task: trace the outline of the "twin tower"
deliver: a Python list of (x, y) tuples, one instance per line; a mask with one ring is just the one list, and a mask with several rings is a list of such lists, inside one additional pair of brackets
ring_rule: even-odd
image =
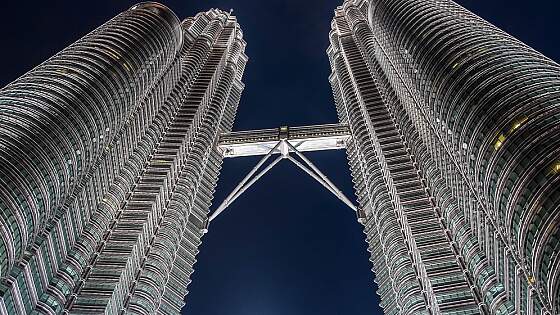
[[(243, 88), (242, 76), (247, 60), (242, 32), (232, 13), (213, 9), (181, 21), (162, 4), (147, 2), (132, 7), (0, 90), (0, 314), (179, 314), (201, 240), (209, 222), (209, 209), (223, 158), (240, 153), (289, 156), (300, 151), (341, 147), (346, 149), (357, 196), (356, 208), (320, 173), (308, 172), (354, 209), (364, 229), (385, 314), (521, 314), (554, 315), (560, 313), (560, 66), (452, 1), (448, 0), (348, 0), (335, 10), (327, 53), (332, 67), (331, 83), (340, 124), (230, 134)], [(272, 144), (268, 152), (253, 152), (264, 139)]]

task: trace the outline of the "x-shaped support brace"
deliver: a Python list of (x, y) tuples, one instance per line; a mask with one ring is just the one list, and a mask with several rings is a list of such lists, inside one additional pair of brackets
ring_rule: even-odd
[[(307, 158), (294, 146), (286, 139), (282, 139), (267, 153), (224, 200), (208, 219), (205, 231), (207, 233), (209, 224), (249, 188), (283, 159), (289, 160), (321, 184), (354, 211), (360, 212), (356, 206), (345, 196), (343, 192), (339, 189)], [(267, 166), (260, 170), (267, 160), (275, 153), (280, 153), (280, 156)], [(293, 153), (303, 161), (303, 163), (294, 158), (290, 153)]]

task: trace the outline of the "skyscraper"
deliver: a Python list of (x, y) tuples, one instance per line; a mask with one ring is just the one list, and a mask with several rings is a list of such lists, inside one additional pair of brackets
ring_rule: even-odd
[(122, 13), (4, 88), (0, 93), (0, 314), (32, 313), (123, 314), (179, 313), (181, 308), (221, 163), (216, 143), (220, 134), (231, 129), (243, 86), (241, 79), (247, 58), (244, 53), (245, 43), (235, 17), (229, 13), (214, 9), (181, 21), (166, 6), (146, 1)]
[[(0, 314), (176, 314), (181, 310), (203, 233), (218, 215), (281, 160), (290, 160), (354, 210), (364, 229), (382, 302), (386, 314), (560, 314), (560, 66), (450, 0), (347, 0), (335, 12), (328, 51), (332, 69), (330, 78), (340, 124), (288, 127), (230, 133), (243, 86), (241, 80), (247, 59), (242, 33), (234, 15), (214, 8), (181, 22), (172, 11), (159, 3), (144, 2), (127, 10), (0, 91)], [(346, 148), (359, 203), (357, 207), (302, 153)], [(265, 156), (211, 215), (207, 215), (223, 157), (255, 156)], [(265, 168), (266, 160), (277, 155)]]
[(331, 83), (340, 121), (349, 125), (353, 141), (348, 144), (349, 161), (360, 205), (364, 212), (365, 232), (384, 310), (388, 314), (560, 314), (560, 300), (560, 66), (452, 1), (446, 0), (347, 0), (335, 12), (328, 51), (332, 68)]

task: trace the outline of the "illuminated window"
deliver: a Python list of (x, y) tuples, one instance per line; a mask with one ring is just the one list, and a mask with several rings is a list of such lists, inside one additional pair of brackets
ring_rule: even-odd
[(496, 151), (500, 149), (506, 139), (505, 135), (501, 133), (496, 141), (495, 140), (494, 147)]
[(529, 117), (524, 116), (518, 119), (514, 122), (513, 123), (509, 132), (510, 134), (517, 130), (518, 129), (524, 124), (527, 122), (528, 118)]
[(522, 126), (528, 121), (528, 117), (526, 116), (522, 116), (514, 121), (511, 125), (510, 129), (506, 131), (505, 131), (499, 135), (497, 140), (494, 143), (494, 147), (497, 152), (503, 145), (507, 137), (508, 137), (512, 134)]

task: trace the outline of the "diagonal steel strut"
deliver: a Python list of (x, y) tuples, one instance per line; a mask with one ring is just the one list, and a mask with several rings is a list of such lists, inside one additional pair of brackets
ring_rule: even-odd
[[(357, 211), (357, 209), (349, 199), (329, 180), (327, 176), (322, 173), (315, 165), (293, 146), (288, 142), (286, 141), (287, 144), (296, 154), (298, 156), (319, 176), (322, 181), (312, 176), (313, 177), (322, 184), (334, 194), (342, 201), (349, 206), (352, 210)], [(293, 162), (297, 160), (293, 159), (293, 158), (289, 160)]]
[(327, 182), (321, 178), (321, 175), (316, 174), (300, 162), (288, 155), (287, 159), (294, 163), (297, 166), (304, 171), (322, 185), (333, 194), (342, 201), (350, 208), (355, 211), (358, 209), (345, 197), (345, 195), (338, 191), (337, 187), (333, 187)]
[[(277, 142), (275, 146), (266, 154), (235, 188), (213, 213), (208, 220), (206, 230), (207, 231), (209, 223), (222, 213), (228, 207), (249, 188), (283, 159), (287, 159), (293, 163), (317, 181), (354, 211), (358, 212), (358, 208), (345, 196), (343, 192), (339, 189), (307, 158), (294, 146), (288, 141), (284, 139)], [(257, 172), (262, 166), (274, 153), (280, 153), (280, 156), (258, 173)], [(302, 163), (289, 154), (292, 152), (302, 159), (304, 163)]]
[[(241, 190), (245, 191), (248, 187), (244, 189), (244, 186), (249, 180), (279, 147), (282, 141), (279, 141), (257, 164), (235, 188), (222, 203), (213, 214), (209, 217), (208, 221), (210, 222), (216, 218), (220, 214), (239, 196), (238, 194)], [(256, 179), (260, 178), (267, 172), (276, 164), (280, 161), (277, 159), (279, 161), (275, 161), (257, 175)], [(249, 186), (253, 184), (256, 180), (250, 182)]]

